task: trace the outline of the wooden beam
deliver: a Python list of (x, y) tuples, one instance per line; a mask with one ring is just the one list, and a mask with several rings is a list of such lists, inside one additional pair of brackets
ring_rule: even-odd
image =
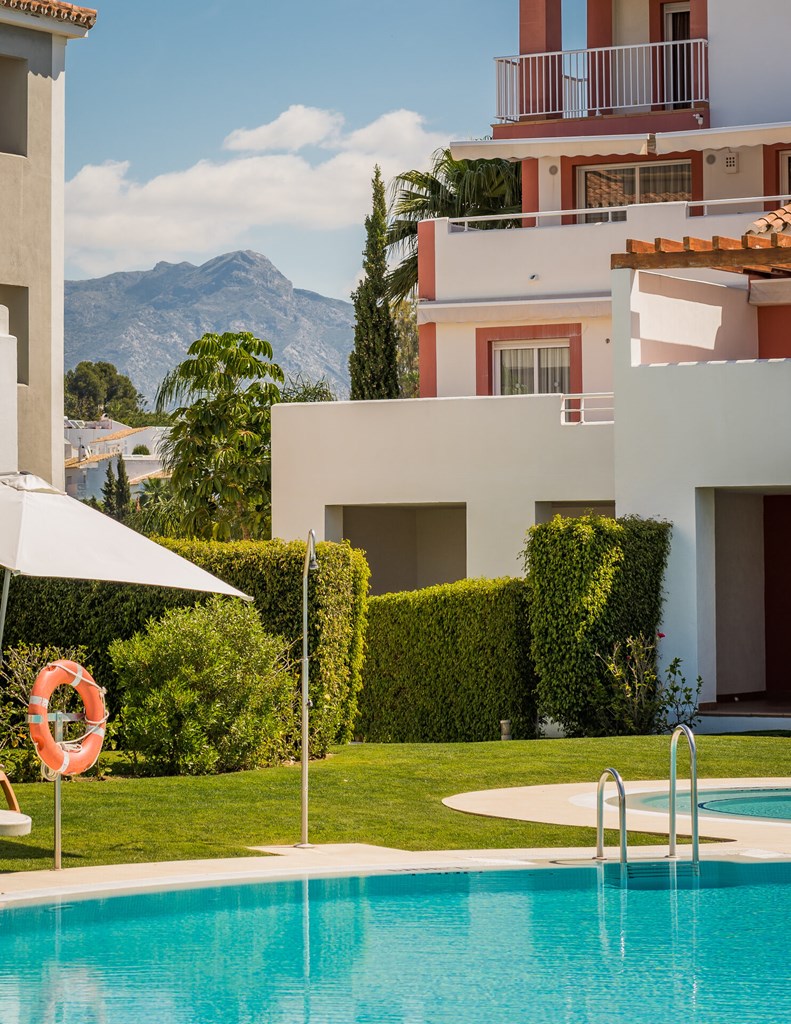
[(712, 243), (711, 241), (689, 236), (685, 236), (683, 240), (683, 246), (685, 251), (690, 252), (712, 252)]
[(655, 238), (655, 251), (663, 253), (676, 253), (684, 251), (684, 246), (682, 242), (675, 240), (663, 238)]
[(748, 249), (763, 249), (772, 247), (771, 237), (767, 237), (764, 235), (743, 235), (741, 240), (743, 248)]
[(743, 247), (742, 240), (725, 236), (714, 236), (712, 239), (713, 250), (741, 250)]
[(611, 268), (616, 269), (670, 269), (699, 268), (703, 267), (741, 271), (746, 266), (761, 268), (766, 272), (771, 266), (791, 268), (791, 253), (786, 246), (765, 248), (728, 250), (695, 250), (691, 248), (675, 253), (670, 253), (651, 251), (643, 253), (615, 253), (611, 258)]
[(633, 239), (627, 239), (626, 246), (627, 253), (634, 254), (638, 254), (651, 253), (655, 252), (655, 246), (651, 243), (645, 241)]
[(791, 248), (791, 235), (772, 233), (771, 236), (771, 242), (772, 246), (784, 248)]

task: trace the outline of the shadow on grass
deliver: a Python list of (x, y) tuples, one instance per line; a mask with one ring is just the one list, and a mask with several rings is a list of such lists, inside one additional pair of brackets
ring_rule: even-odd
[[(9, 861), (36, 861), (40, 860), (50, 862), (41, 865), (43, 869), (51, 865), (54, 855), (52, 847), (41, 847), (6, 839), (0, 841), (0, 860)], [(86, 859), (83, 855), (71, 852), (63, 851), (62, 858), (64, 865), (69, 862), (68, 866), (80, 866), (80, 862)]]

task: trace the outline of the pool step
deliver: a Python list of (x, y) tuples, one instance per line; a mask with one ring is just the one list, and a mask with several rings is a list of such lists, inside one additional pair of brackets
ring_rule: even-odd
[(621, 888), (623, 881), (631, 888), (648, 890), (669, 888), (678, 886), (689, 887), (697, 883), (699, 879), (699, 868), (689, 861), (665, 860), (659, 861), (641, 861), (628, 863), (623, 870), (618, 862), (610, 861), (604, 865), (604, 885), (613, 888)]

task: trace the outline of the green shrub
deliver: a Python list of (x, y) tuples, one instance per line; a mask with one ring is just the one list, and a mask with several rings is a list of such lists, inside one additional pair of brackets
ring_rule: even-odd
[[(67, 646), (82, 645), (87, 649), (98, 681), (107, 688), (113, 712), (119, 704), (118, 681), (107, 649), (113, 640), (126, 639), (143, 629), (150, 618), (160, 619), (168, 609), (195, 605), (208, 599), (208, 595), (178, 590), (97, 582), (17, 577), (12, 581), (6, 635), (8, 644), (21, 642)], [(311, 753), (322, 757), (332, 742), (350, 739), (361, 681), (369, 570), (363, 554), (347, 545), (322, 542), (317, 547), (318, 570), (310, 574), (309, 603), (311, 696), (314, 704), (311, 720)], [(305, 542), (253, 541), (227, 543), (161, 539), (160, 543), (252, 596), (266, 632), (286, 638), (293, 658), (300, 657), (302, 634), (302, 578)]]
[(533, 675), (530, 665), (526, 583), (517, 579), (471, 579), (417, 591), (384, 595), (370, 599), (363, 686), (357, 732), (367, 740), (382, 742), (438, 742), (494, 740), (500, 737), (500, 720), (510, 719), (514, 738), (534, 737), (536, 728)]
[(151, 454), (150, 450), (147, 446), (143, 444), (135, 445), (132, 451), (132, 455), (149, 455)]
[(609, 656), (616, 644), (624, 645), (630, 636), (656, 636), (663, 602), (662, 583), (670, 544), (671, 524), (629, 517), (615, 520), (591, 514), (577, 519), (554, 518), (551, 522), (530, 528), (524, 557), (530, 578), (531, 595), (530, 608), (531, 651), (536, 670), (539, 713), (560, 723), (569, 735), (596, 735), (601, 733), (601, 704), (611, 701), (612, 677), (603, 658)]
[[(76, 662), (91, 670), (86, 661), (86, 651), (79, 647), (68, 649), (23, 645), (4, 649), (3, 660), (0, 665), (0, 756), (7, 774), (15, 782), (35, 781), (40, 778), (40, 762), (30, 737), (27, 721), (28, 700), (36, 678), (40, 671), (53, 661), (64, 659)], [(71, 687), (58, 687), (50, 701), (51, 710), (83, 712), (81, 701)], [(79, 725), (76, 730), (81, 734), (85, 726)]]
[(162, 774), (202, 774), (250, 769), (277, 763), (294, 753), (296, 693), (296, 674), (285, 661), (286, 641), (266, 634), (256, 609), (242, 602), (216, 597), (194, 608), (170, 609), (160, 621), (150, 621), (143, 633), (110, 644), (110, 654), (123, 687), (124, 701), (119, 717), (129, 753), (144, 756), (147, 768)]

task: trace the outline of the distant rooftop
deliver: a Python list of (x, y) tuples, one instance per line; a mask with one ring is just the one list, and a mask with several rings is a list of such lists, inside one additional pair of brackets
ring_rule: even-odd
[(59, 21), (67, 21), (89, 29), (96, 23), (97, 11), (93, 9), (58, 0), (0, 0), (0, 8), (6, 8), (35, 16), (43, 16), (52, 18)]

